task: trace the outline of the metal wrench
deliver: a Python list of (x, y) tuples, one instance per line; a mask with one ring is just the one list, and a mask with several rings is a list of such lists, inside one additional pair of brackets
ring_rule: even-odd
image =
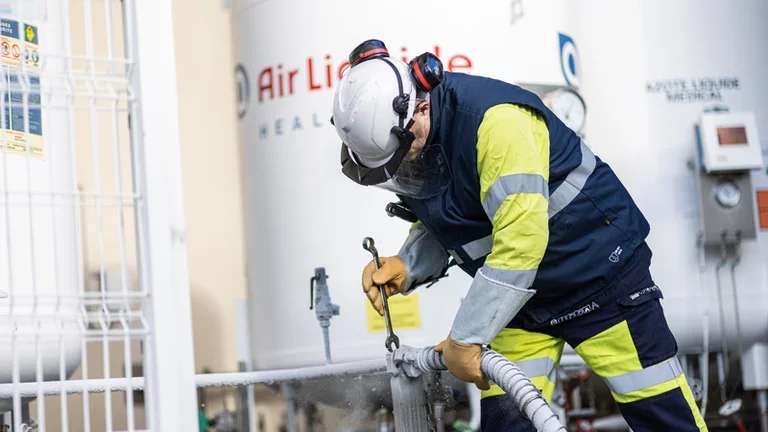
[[(388, 306), (388, 302), (384, 286), (380, 285), (378, 286), (383, 305), (385, 322), (387, 330), (387, 337), (385, 341), (385, 347), (391, 352), (395, 349), (391, 347), (399, 348), (399, 338), (394, 333), (392, 323)], [(370, 237), (366, 237), (363, 241), (363, 248), (372, 254), (376, 271), (381, 267), (378, 254), (374, 244), (374, 240)]]

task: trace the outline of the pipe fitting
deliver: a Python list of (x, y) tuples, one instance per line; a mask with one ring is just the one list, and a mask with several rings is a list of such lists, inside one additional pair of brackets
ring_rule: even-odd
[[(517, 366), (497, 352), (489, 349), (484, 349), (481, 359), (481, 370), (492, 381), (503, 389), (516, 403), (521, 410), (532, 422), (536, 430), (543, 432), (568, 432), (562, 424), (540, 392)], [(447, 370), (442, 353), (434, 352), (434, 347), (427, 347), (419, 349), (403, 346), (392, 353), (388, 358), (388, 370), (390, 361), (396, 370), (404, 370), (408, 369), (407, 365), (423, 373), (443, 370)]]

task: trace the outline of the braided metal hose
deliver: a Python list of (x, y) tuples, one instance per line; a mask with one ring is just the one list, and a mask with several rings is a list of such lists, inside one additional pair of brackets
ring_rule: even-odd
[[(488, 349), (483, 351), (481, 359), (481, 371), (500, 387), (512, 398), (521, 410), (532, 422), (536, 430), (543, 432), (558, 432), (567, 430), (561, 423), (539, 391), (522, 371), (510, 361), (495, 351)], [(424, 372), (447, 370), (442, 353), (434, 352), (434, 347), (426, 347), (419, 349), (412, 349), (404, 352), (404, 360)]]

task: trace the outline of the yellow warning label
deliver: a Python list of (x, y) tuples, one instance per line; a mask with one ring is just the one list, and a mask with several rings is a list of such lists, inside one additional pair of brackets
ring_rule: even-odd
[[(395, 331), (421, 328), (420, 315), (420, 306), (419, 299), (417, 294), (411, 294), (407, 296), (398, 295), (388, 298), (388, 303), (393, 326)], [(364, 298), (366, 306), (366, 313), (369, 333), (387, 332), (384, 318), (378, 314), (367, 299)]]

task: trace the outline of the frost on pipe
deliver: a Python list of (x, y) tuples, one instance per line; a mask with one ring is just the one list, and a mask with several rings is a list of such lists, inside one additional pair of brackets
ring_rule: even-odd
[[(487, 376), (510, 396), (521, 410), (532, 422), (536, 430), (543, 432), (567, 431), (539, 391), (519, 368), (500, 354), (487, 348), (483, 353), (481, 359), (481, 370)], [(434, 347), (427, 347), (419, 349), (402, 347), (401, 360), (423, 372), (447, 370), (442, 353), (434, 352)]]
[[(226, 387), (243, 386), (255, 384), (273, 384), (287, 382), (297, 382), (320, 378), (356, 375), (364, 375), (368, 376), (386, 373), (386, 364), (383, 359), (352, 362), (338, 363), (319, 366), (289, 369), (228, 373), (199, 374), (195, 376), (195, 383), (197, 387)], [(34, 397), (40, 392), (46, 396), (56, 395), (64, 393), (68, 394), (91, 393), (102, 393), (106, 391), (125, 391), (129, 388), (136, 390), (145, 390), (145, 382), (143, 377), (123, 378), (56, 381), (37, 383), (22, 383), (16, 386), (21, 397)], [(9, 398), (13, 396), (15, 390), (13, 384), (0, 384), (0, 398)]]

